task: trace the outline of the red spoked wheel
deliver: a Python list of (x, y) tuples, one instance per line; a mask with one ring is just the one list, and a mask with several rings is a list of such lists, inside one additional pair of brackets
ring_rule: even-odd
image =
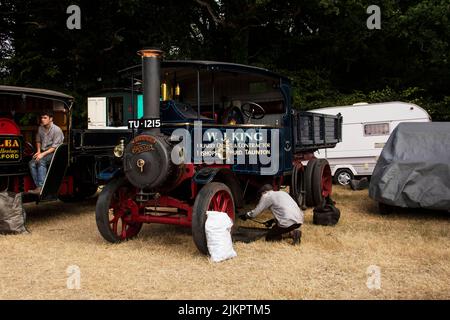
[(96, 221), (98, 229), (103, 238), (110, 242), (115, 243), (135, 237), (141, 229), (143, 223), (132, 221), (132, 214), (133, 210), (138, 210), (137, 204), (130, 200), (134, 198), (135, 194), (135, 189), (129, 184), (125, 178), (121, 177), (113, 180), (105, 186), (98, 198), (96, 209)]
[(194, 243), (202, 254), (208, 254), (206, 235), (205, 231), (206, 211), (214, 211), (225, 212), (232, 219), (233, 223), (235, 219), (235, 209), (234, 200), (230, 189), (225, 184), (217, 182), (212, 182), (205, 185), (200, 191), (197, 196), (193, 207), (192, 220), (192, 232)]
[(332, 180), (331, 169), (327, 160), (323, 159), (318, 159), (316, 164), (314, 168), (312, 183), (312, 194), (314, 206), (318, 206), (323, 204), (325, 198), (331, 196), (332, 190)]
[(216, 211), (223, 212), (227, 213), (229, 217), (233, 220), (234, 220), (234, 205), (233, 200), (231, 194), (224, 190), (221, 190), (216, 193), (212, 196), (208, 210), (209, 211)]

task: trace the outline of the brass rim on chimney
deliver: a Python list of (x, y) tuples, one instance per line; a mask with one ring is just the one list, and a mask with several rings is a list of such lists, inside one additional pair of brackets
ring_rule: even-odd
[(145, 57), (161, 57), (163, 52), (162, 50), (156, 49), (141, 49), (143, 50), (139, 50), (137, 53), (144, 58)]

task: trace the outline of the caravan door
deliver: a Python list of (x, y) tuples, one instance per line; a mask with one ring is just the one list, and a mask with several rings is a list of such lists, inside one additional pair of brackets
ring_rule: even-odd
[(106, 97), (88, 97), (88, 129), (94, 129), (105, 128), (107, 125), (107, 121), (106, 117), (107, 113), (106, 106)]

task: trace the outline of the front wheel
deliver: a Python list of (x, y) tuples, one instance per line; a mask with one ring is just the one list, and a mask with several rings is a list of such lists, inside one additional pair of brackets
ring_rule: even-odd
[(234, 224), (235, 216), (235, 209), (233, 197), (230, 189), (225, 184), (217, 182), (212, 182), (205, 185), (200, 191), (196, 197), (192, 214), (192, 233), (194, 242), (199, 251), (204, 254), (209, 254), (207, 246), (205, 227), (207, 217), (206, 215), (206, 211), (212, 211), (225, 212), (231, 219)]
[(127, 200), (135, 196), (135, 190), (124, 177), (120, 177), (109, 182), (103, 189), (98, 198), (96, 208), (96, 221), (98, 230), (104, 239), (112, 243), (117, 243), (131, 238), (137, 235), (142, 227), (142, 223), (131, 221), (131, 212), (132, 208), (129, 207)]

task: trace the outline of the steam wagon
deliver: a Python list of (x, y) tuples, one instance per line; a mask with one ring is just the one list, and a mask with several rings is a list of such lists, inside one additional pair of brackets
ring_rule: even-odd
[(291, 82), (288, 78), (265, 69), (245, 65), (208, 61), (177, 61), (163, 60), (161, 51), (156, 49), (139, 50), (143, 64), (123, 70), (124, 74), (143, 86), (143, 118), (129, 120), (129, 127), (132, 133), (128, 143), (121, 141), (115, 148), (115, 155), (121, 165), (110, 170), (113, 176), (99, 196), (96, 207), (96, 220), (99, 232), (109, 242), (119, 242), (136, 236), (144, 223), (174, 224), (192, 228), (193, 239), (198, 249), (204, 254), (208, 253), (205, 232), (206, 212), (210, 210), (226, 212), (233, 221), (237, 212), (249, 201), (255, 200), (256, 192), (261, 185), (271, 183), (275, 190), (289, 185), (291, 194), (302, 207), (319, 205), (332, 193), (331, 172), (327, 160), (314, 158), (314, 152), (322, 148), (332, 148), (341, 140), (342, 117), (336, 116), (296, 111), (292, 107)]
[[(111, 130), (101, 136), (96, 135), (95, 131), (72, 129), (72, 109), (74, 98), (61, 92), (43, 89), (9, 86), (0, 86), (0, 191), (7, 190), (17, 193), (21, 192), (23, 196), (23, 202), (36, 202), (60, 199), (60, 200), (70, 202), (81, 200), (93, 195), (97, 192), (98, 186), (107, 182), (98, 175), (105, 169), (111, 167), (115, 160), (112, 151), (117, 140), (126, 135), (125, 133), (118, 133)], [(35, 138), (39, 124), (40, 112), (50, 110), (54, 113), (53, 122), (61, 128), (64, 135), (64, 143), (57, 147), (48, 169), (46, 178), (40, 194), (27, 193), (36, 187), (31, 176), (28, 164), (35, 152)]]

